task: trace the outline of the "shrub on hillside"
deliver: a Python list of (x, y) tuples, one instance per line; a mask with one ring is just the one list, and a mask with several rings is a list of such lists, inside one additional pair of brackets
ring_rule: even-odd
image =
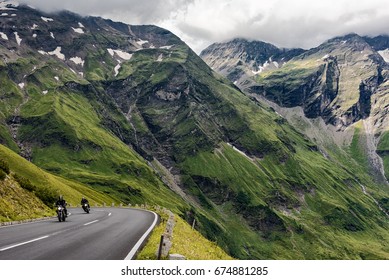
[(15, 179), (23, 189), (25, 189), (31, 192), (34, 192), (36, 190), (36, 186), (31, 183), (29, 179), (27, 179), (22, 176), (15, 174), (14, 179), (15, 177)]
[(6, 178), (7, 174), (1, 169), (0, 170), (0, 181), (2, 181)]
[(50, 207), (52, 207), (55, 203), (57, 199), (58, 195), (57, 195), (56, 191), (51, 188), (47, 187), (40, 187), (42, 188), (38, 188), (38, 189), (35, 193), (38, 198), (46, 205)]
[(15, 177), (15, 179), (19, 184), (22, 188), (34, 193), (44, 204), (50, 207), (52, 207), (54, 203), (55, 203), (57, 198), (57, 194), (56, 191), (51, 188), (45, 186), (43, 187), (38, 187), (32, 184), (29, 179), (25, 178), (22, 176), (16, 174), (14, 177)]
[(8, 163), (1, 159), (0, 160), (0, 170), (4, 171), (7, 175), (8, 173), (9, 175), (10, 171)]

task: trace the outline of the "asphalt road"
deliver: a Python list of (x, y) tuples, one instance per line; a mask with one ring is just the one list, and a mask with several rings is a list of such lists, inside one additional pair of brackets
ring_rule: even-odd
[(151, 212), (134, 209), (122, 208), (91, 208), (91, 212), (87, 214), (80, 208), (71, 208), (67, 210), (70, 214), (65, 222), (59, 222), (57, 218), (48, 220), (23, 224), (0, 227), (0, 259), (8, 260), (115, 260), (132, 259), (136, 251), (153, 227), (157, 221), (157, 215)]

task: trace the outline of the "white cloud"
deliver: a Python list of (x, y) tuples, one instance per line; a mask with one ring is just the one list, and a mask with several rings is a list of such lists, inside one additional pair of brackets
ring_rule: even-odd
[(24, 2), (47, 11), (66, 9), (85, 15), (96, 15), (131, 24), (155, 24), (168, 29), (177, 35), (198, 52), (210, 44), (217, 41), (223, 41), (238, 37), (267, 41), (281, 47), (299, 47), (308, 48), (316, 46), (325, 40), (335, 36), (353, 32), (363, 35), (376, 35), (388, 33), (389, 15), (389, 6), (386, 0), (331, 0), (323, 1), (301, 0), (212, 0), (193, 0), (189, 1), (181, 0), (151, 0), (147, 1), (123, 0), (102, 1), (98, 0), (85, 1), (73, 0), (24, 0)]

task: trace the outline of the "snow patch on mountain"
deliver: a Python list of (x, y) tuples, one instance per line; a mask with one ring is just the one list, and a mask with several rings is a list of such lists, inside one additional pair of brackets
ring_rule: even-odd
[(114, 56), (115, 53), (113, 49), (108, 48), (107, 50), (110, 55), (113, 56)]
[(65, 55), (61, 53), (62, 48), (58, 46), (56, 49), (50, 52), (46, 52), (42, 50), (39, 50), (38, 52), (43, 55), (53, 55), (58, 57), (59, 59), (64, 60), (65, 60)]
[(382, 56), (382, 57), (385, 61), (385, 62), (389, 63), (389, 49), (384, 49), (386, 50), (381, 50), (377, 52)]
[(76, 56), (77, 57), (73, 57), (69, 59), (70, 61), (74, 62), (74, 63), (79, 65), (84, 66), (85, 61), (81, 58)]
[(72, 27), (73, 31), (79, 34), (84, 34), (84, 32), (82, 28), (76, 28)]
[(115, 72), (115, 78), (119, 73), (119, 71), (121, 67), (120, 61), (119, 60), (119, 64), (115, 66), (114, 70)]
[(261, 66), (258, 71), (253, 71), (255, 70), (250, 71), (252, 72), (252, 74), (256, 75), (261, 73), (263, 70), (263, 69)]
[(259, 66), (257, 71), (252, 70), (251, 72), (255, 75), (260, 74), (264, 69), (264, 67), (260, 66)]
[(8, 40), (8, 37), (5, 33), (1, 32), (0, 33), (0, 37), (4, 40)]
[(142, 46), (147, 43), (149, 43), (149, 41), (140, 39), (137, 41), (136, 42), (136, 43)]
[(115, 54), (124, 60), (129, 60), (131, 59), (133, 54), (128, 53), (121, 50), (115, 50), (108, 48), (107, 50), (112, 57), (114, 57)]
[(42, 16), (41, 19), (46, 22), (50, 22), (54, 21), (54, 19), (45, 17)]
[(15, 38), (18, 45), (20, 46), (21, 44), (22, 39), (20, 37), (18, 33), (19, 32), (14, 32)]
[(61, 50), (62, 48), (58, 46), (54, 51), (50, 52), (48, 52), (48, 54), (57, 56), (59, 59), (64, 60), (65, 60), (65, 55), (61, 53)]
[(171, 49), (174, 45), (168, 45), (166, 46), (161, 46), (160, 49), (167, 49), (167, 50)]

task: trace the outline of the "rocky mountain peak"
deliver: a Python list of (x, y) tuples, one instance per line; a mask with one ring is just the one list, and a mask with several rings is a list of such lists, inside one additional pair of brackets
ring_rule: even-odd
[(230, 41), (222, 43), (216, 43), (211, 45), (200, 53), (200, 57), (212, 68), (218, 72), (228, 77), (236, 86), (247, 81), (247, 78), (268, 70), (278, 68), (288, 61), (289, 59), (302, 52), (302, 50), (296, 49), (281, 49), (269, 43), (261, 41), (249, 40), (241, 38), (236, 38)]
[[(276, 48), (269, 44), (236, 40), (223, 44), (218, 44), (211, 46), (202, 53), (202, 58), (214, 69), (227, 77), (244, 91), (263, 95), (270, 100), (287, 107), (302, 106), (307, 117), (323, 117), (327, 123), (331, 123), (340, 129), (344, 129), (355, 122), (368, 116), (371, 110), (370, 97), (386, 79), (389, 59), (388, 37), (382, 36), (369, 39), (354, 33), (333, 38), (316, 47), (306, 51), (300, 50), (284, 50)], [(232, 55), (237, 48), (246, 54), (245, 60), (234, 61)], [(223, 52), (223, 59), (218, 59), (221, 48)], [(229, 50), (227, 56), (225, 50)]]

